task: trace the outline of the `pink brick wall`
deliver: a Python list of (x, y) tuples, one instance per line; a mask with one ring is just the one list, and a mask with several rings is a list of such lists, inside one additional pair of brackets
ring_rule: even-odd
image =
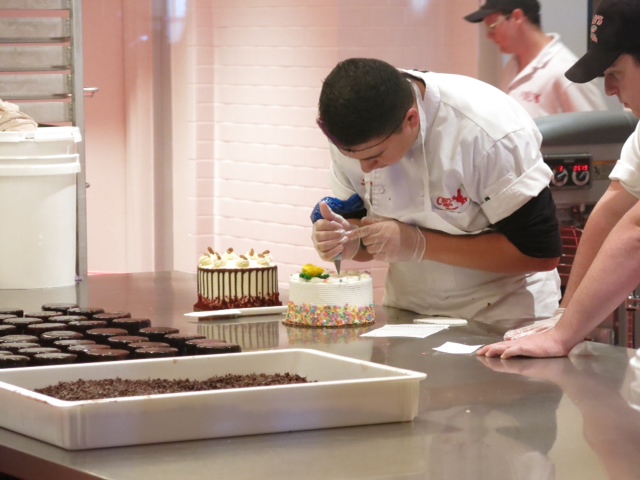
[[(309, 214), (318, 199), (331, 193), (326, 185), (329, 160), (326, 140), (315, 125), (316, 106), (322, 80), (339, 60), (354, 56), (378, 57), (401, 67), (435, 70), (476, 75), (478, 29), (472, 28), (460, 17), (476, 8), (478, 1), (391, 0), (197, 0), (190, 4), (196, 13), (192, 18), (195, 73), (193, 118), (191, 135), (195, 142), (194, 157), (196, 180), (193, 264), (185, 268), (193, 272), (197, 256), (209, 246), (219, 251), (232, 247), (239, 252), (270, 249), (279, 267), (281, 288), (286, 289), (288, 277), (307, 262), (329, 266), (320, 261), (311, 243)], [(381, 299), (386, 269), (383, 263), (361, 264), (345, 261), (345, 267), (363, 268), (373, 273), (377, 301)]]

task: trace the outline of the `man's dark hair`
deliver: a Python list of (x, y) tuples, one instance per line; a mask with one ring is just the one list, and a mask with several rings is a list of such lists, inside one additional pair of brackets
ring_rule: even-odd
[(391, 65), (381, 60), (365, 58), (353, 58), (338, 63), (323, 82), (319, 102), (318, 124), (330, 140), (340, 148), (350, 148), (392, 134), (401, 127), (404, 116), (413, 103), (413, 89), (401, 72)]

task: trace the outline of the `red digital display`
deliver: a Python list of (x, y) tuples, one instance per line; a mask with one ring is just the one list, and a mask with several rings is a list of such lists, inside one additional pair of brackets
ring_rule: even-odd
[(576, 165), (573, 167), (573, 171), (576, 172), (588, 172), (589, 170), (589, 166), (586, 164), (582, 165)]
[(561, 173), (564, 172), (565, 169), (564, 166), (560, 165), (561, 166), (557, 166), (555, 169), (557, 173)]

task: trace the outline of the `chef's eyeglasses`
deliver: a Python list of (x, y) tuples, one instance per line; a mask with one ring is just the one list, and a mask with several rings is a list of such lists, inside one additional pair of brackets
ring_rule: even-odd
[(486, 25), (486, 30), (490, 33), (494, 32), (499, 25), (503, 22), (510, 19), (511, 14), (508, 14), (501, 17), (496, 21), (491, 24)]
[(368, 150), (381, 144), (388, 140), (391, 136), (399, 130), (403, 124), (407, 113), (409, 109), (402, 115), (401, 120), (393, 130), (384, 138), (380, 141), (372, 145), (362, 148), (357, 149), (341, 146), (331, 134), (327, 130), (323, 120), (321, 118), (317, 118), (316, 121), (317, 124), (323, 132), (333, 144), (341, 150), (350, 153), (355, 153), (363, 151)]

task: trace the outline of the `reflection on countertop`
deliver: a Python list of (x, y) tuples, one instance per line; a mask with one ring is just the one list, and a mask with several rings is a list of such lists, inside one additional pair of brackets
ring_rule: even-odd
[(637, 478), (640, 465), (636, 451), (640, 441), (640, 413), (629, 406), (634, 371), (628, 366), (633, 350), (601, 344), (588, 344), (582, 355), (556, 359), (487, 359), (469, 355), (453, 355), (432, 350), (447, 341), (473, 345), (495, 342), (505, 329), (472, 322), (463, 327), (452, 327), (424, 339), (408, 338), (362, 338), (362, 332), (388, 324), (410, 323), (418, 314), (386, 307), (376, 307), (376, 325), (355, 329), (316, 329), (288, 327), (281, 323), (282, 315), (197, 322), (183, 314), (192, 311), (196, 298), (195, 274), (173, 272), (91, 276), (73, 288), (24, 291), (0, 291), (0, 305), (36, 310), (45, 302), (71, 302), (113, 310), (129, 311), (135, 316), (150, 318), (154, 326), (172, 326), (185, 333), (197, 333), (241, 344), (246, 351), (289, 348), (309, 348), (426, 373), (428, 377), (421, 384), (417, 418), (412, 422), (120, 448), (69, 452), (0, 428), (0, 469), (24, 479), (41, 479), (40, 472), (49, 471), (51, 478), (71, 479), (208, 478), (211, 471), (224, 478), (299, 479), (427, 479), (434, 480), (469, 479), (623, 479)]

